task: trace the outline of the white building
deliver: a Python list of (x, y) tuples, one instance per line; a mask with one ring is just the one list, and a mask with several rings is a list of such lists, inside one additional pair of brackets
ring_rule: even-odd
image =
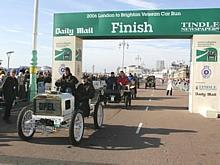
[(165, 68), (165, 64), (164, 60), (157, 60), (156, 63), (156, 69), (157, 71), (161, 71)]
[(131, 65), (127, 67), (126, 70), (126, 74), (128, 75), (130, 73), (134, 74), (132, 75), (136, 74), (137, 76), (141, 76), (143, 74), (144, 70), (144, 68), (140, 66), (136, 65)]

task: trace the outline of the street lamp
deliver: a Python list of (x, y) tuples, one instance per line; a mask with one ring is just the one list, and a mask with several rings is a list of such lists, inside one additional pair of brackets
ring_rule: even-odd
[(8, 51), (10, 52), (6, 52), (8, 60), (8, 72), (9, 70), (10, 65), (9, 67), (10, 62), (10, 57), (13, 52), (14, 54), (14, 51)]
[(122, 41), (124, 42), (120, 42), (119, 44), (119, 48), (123, 47), (121, 48), (123, 48), (123, 54), (122, 65), (122, 69), (124, 72), (124, 52), (125, 46), (128, 50), (129, 44), (125, 42), (125, 40)]
[[(141, 63), (141, 60), (143, 60), (141, 59), (140, 55), (137, 55), (137, 57), (135, 58), (138, 61), (138, 68), (140, 63)], [(140, 62), (140, 63), (139, 62)]]
[(34, 0), (34, 9), (33, 26), (33, 32), (32, 49), (32, 55), (30, 71), (30, 89), (29, 87), (30, 93), (30, 101), (32, 101), (33, 97), (36, 96), (37, 92), (36, 76), (37, 70), (37, 33), (38, 17), (38, 8), (39, 0)]

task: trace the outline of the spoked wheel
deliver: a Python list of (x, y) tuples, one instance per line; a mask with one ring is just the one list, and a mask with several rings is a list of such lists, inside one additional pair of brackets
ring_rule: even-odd
[(100, 129), (102, 127), (104, 118), (104, 112), (103, 107), (100, 102), (98, 102), (95, 107), (94, 114), (93, 119), (94, 117), (94, 123), (95, 129)]
[(19, 114), (17, 121), (17, 128), (18, 134), (20, 138), (26, 141), (30, 140), (33, 136), (35, 132), (35, 122), (34, 124), (32, 120), (33, 112), (31, 109), (32, 104), (31, 106), (24, 107)]
[(84, 131), (84, 123), (83, 112), (80, 110), (78, 110), (73, 114), (69, 128), (69, 139), (71, 144), (74, 145), (79, 145), (83, 137)]

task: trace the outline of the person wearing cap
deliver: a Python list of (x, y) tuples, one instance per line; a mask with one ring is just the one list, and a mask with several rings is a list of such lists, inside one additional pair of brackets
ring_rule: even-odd
[(82, 83), (77, 87), (76, 96), (75, 94), (76, 102), (76, 107), (81, 109), (83, 112), (84, 117), (88, 117), (90, 114), (90, 109), (89, 100), (93, 98), (94, 96), (95, 91), (94, 87), (92, 83), (88, 81), (88, 76), (84, 75), (82, 78)]
[(58, 87), (60, 87), (60, 92), (65, 93), (72, 93), (74, 96), (76, 89), (76, 84), (79, 82), (76, 77), (71, 74), (70, 69), (71, 68), (67, 67), (64, 69), (64, 73), (61, 78), (56, 81), (55, 84)]
[(115, 77), (115, 73), (113, 72), (111, 72), (111, 75), (106, 81), (107, 86), (106, 89), (115, 90), (117, 89), (117, 78)]
[(16, 74), (16, 70), (12, 70), (10, 73), (10, 74), (6, 79), (3, 85), (3, 93), (5, 105), (5, 111), (3, 119), (4, 120), (8, 123), (10, 123), (9, 116), (10, 118), (10, 114), (14, 100), (18, 97), (18, 81), (16, 77), (15, 78)]

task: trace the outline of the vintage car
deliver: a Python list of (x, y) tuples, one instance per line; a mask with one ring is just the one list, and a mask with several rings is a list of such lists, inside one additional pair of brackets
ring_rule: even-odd
[(155, 90), (156, 86), (156, 80), (155, 76), (148, 76), (145, 80), (145, 89), (149, 88), (147, 87), (152, 88), (152, 86)]
[[(69, 127), (69, 140), (72, 145), (79, 145), (83, 137), (84, 131), (84, 120), (83, 111), (79, 108), (75, 108), (75, 100), (73, 94), (56, 92), (48, 92), (50, 93), (39, 94), (34, 98), (33, 103), (23, 108), (20, 112), (17, 121), (17, 128), (18, 134), (20, 138), (26, 141), (30, 140), (32, 138), (36, 131), (45, 132), (53, 132), (59, 128), (65, 128)], [(94, 119), (94, 127), (97, 129), (101, 128), (103, 124), (104, 112), (102, 103), (99, 97), (99, 92), (98, 90), (96, 97), (91, 100), (90, 108), (91, 108), (90, 115), (92, 115)]]
[(125, 104), (125, 107), (127, 110), (130, 105), (131, 107), (131, 92), (130, 85), (122, 86), (117, 85), (113, 85), (113, 88), (111, 89), (106, 88), (104, 91), (104, 102), (105, 104), (110, 103), (121, 103), (121, 102)]

